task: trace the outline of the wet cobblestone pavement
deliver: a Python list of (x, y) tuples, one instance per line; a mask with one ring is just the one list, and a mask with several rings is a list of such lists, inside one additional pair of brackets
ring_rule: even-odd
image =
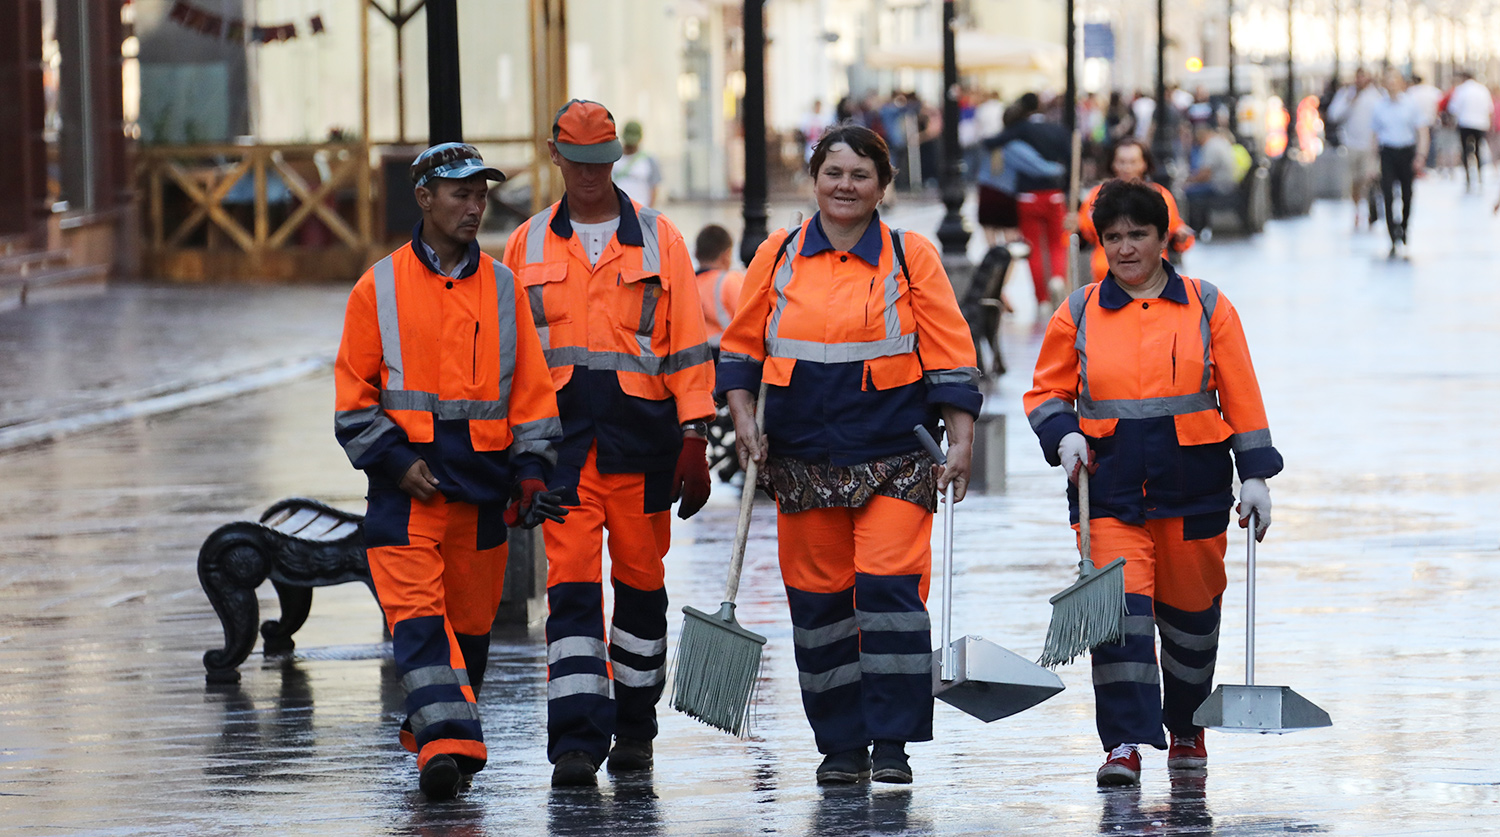
[[(1260, 551), (1257, 683), (1289, 685), (1331, 713), (1334, 727), (1284, 736), (1210, 735), (1207, 773), (1167, 775), (1164, 753), (1148, 752), (1140, 790), (1102, 792), (1093, 786), (1099, 754), (1086, 664), (1062, 669), (1067, 691), (1031, 711), (987, 726), (939, 702), (935, 742), (912, 746), (916, 784), (819, 790), (811, 779), (818, 759), (800, 709), (769, 505), (758, 505), (738, 614), (769, 641), (753, 737), (732, 740), (664, 707), (654, 772), (602, 782), (598, 791), (550, 791), (544, 748), (544, 647), (538, 630), (513, 629), (497, 637), (482, 703), (491, 764), (457, 801), (429, 805), (416, 790), (412, 758), (395, 743), (401, 701), (375, 603), (359, 584), (319, 590), (293, 656), (248, 659), (237, 687), (205, 687), (200, 655), (223, 637), (194, 574), (198, 545), (218, 524), (251, 517), (280, 496), (307, 495), (361, 511), (363, 486), (331, 438), (332, 380), (323, 374), (260, 392), (4, 453), (0, 501), (0, 832), (23, 834), (507, 834), (530, 835), (867, 834), (1372, 835), (1500, 833), (1500, 772), (1494, 692), (1500, 660), (1500, 457), (1492, 448), (1500, 394), (1500, 223), (1452, 182), (1421, 183), (1409, 262), (1386, 262), (1382, 236), (1347, 232), (1348, 205), (1318, 204), (1312, 217), (1273, 224), (1256, 240), (1218, 241), (1191, 251), (1185, 272), (1217, 283), (1242, 312), (1286, 472), (1272, 481), (1276, 523)], [(1040, 652), (1050, 595), (1069, 583), (1074, 564), (1059, 472), (1044, 465), (1019, 408), (1040, 334), (1021, 298), (1005, 338), (1012, 369), (989, 403), (1010, 418), (1008, 491), (963, 502), (958, 511), (956, 633), (979, 633), (1027, 657)], [(733, 531), (734, 491), (720, 485), (706, 512), (676, 527), (667, 571), (675, 634), (681, 605), (715, 606)], [(1232, 529), (1219, 682), (1242, 682), (1243, 539)], [(14, 396), (57, 364), (68, 340), (15, 342)], [(55, 307), (0, 315), (0, 333), (61, 333), (72, 315)], [(271, 585), (261, 588), (263, 618), (277, 612)], [(54, 320), (17, 327), (18, 315)]]

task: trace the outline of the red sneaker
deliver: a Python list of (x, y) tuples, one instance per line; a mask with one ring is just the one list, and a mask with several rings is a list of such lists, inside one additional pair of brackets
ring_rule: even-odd
[(1097, 772), (1096, 778), (1098, 786), (1121, 786), (1138, 785), (1140, 781), (1141, 761), (1137, 744), (1121, 744), (1113, 749), (1104, 763)]
[(1168, 768), (1174, 770), (1206, 768), (1207, 758), (1204, 729), (1199, 729), (1194, 737), (1190, 737), (1172, 734), (1167, 763)]

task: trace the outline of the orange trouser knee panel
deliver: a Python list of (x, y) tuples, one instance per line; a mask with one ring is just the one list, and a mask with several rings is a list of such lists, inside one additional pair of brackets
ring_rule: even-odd
[(930, 584), (932, 514), (914, 503), (876, 495), (864, 507), (815, 509), (791, 514), (777, 514), (779, 556), (785, 585), (813, 593), (837, 592), (854, 586), (855, 572), (880, 576), (921, 575), (921, 595), (925, 601)]
[(645, 476), (639, 473), (605, 474), (598, 471), (595, 450), (591, 450), (580, 475), (578, 490), (579, 505), (571, 508), (563, 523), (547, 522), (542, 526), (548, 561), (548, 585), (572, 582), (602, 582), (602, 549), (607, 531), (612, 577), (638, 590), (658, 590), (664, 586), (663, 559), (669, 549), (671, 528), (669, 511), (645, 514)]
[(1127, 593), (1147, 596), (1155, 601), (1183, 611), (1195, 612), (1208, 610), (1227, 587), (1224, 560), (1227, 543), (1227, 532), (1203, 539), (1184, 540), (1182, 518), (1147, 520), (1144, 525), (1133, 525), (1108, 516), (1091, 520), (1091, 558), (1095, 566), (1101, 567), (1118, 557), (1126, 557), (1125, 584)]
[(445, 615), (456, 633), (472, 635), (489, 634), (502, 594), (508, 550), (506, 544), (487, 549), (477, 549), (479, 507), (467, 503), (449, 502), (439, 496), (428, 502), (411, 501), (407, 528), (409, 544), (373, 547), (367, 550), (372, 577), (390, 629), (399, 621), (422, 616)]

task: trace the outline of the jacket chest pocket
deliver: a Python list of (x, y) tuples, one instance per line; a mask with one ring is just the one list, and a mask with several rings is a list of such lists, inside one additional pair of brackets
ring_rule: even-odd
[[(562, 304), (562, 300), (556, 298), (558, 285), (567, 279), (567, 265), (560, 262), (526, 266), (522, 272), (521, 280), (526, 292), (534, 324), (539, 330), (571, 321), (570, 306)], [(547, 299), (549, 286), (553, 288), (551, 301)]]
[(657, 322), (665, 307), (665, 294), (659, 273), (636, 270), (621, 270), (618, 279), (618, 292), (609, 308), (611, 320), (621, 340), (630, 348), (643, 354), (651, 353), (652, 336), (656, 331)]

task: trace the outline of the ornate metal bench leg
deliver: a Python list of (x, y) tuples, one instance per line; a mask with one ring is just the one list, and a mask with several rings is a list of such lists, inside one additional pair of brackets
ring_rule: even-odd
[(209, 683), (235, 683), (241, 679), (236, 667), (247, 658), (255, 641), (255, 625), (258, 618), (258, 603), (255, 590), (268, 576), (267, 545), (262, 535), (249, 524), (228, 524), (212, 534), (200, 549), (198, 568), (200, 583), (221, 621), (225, 636), (225, 647), (206, 651), (203, 658)]
[(263, 651), (266, 656), (293, 652), (295, 646), (292, 636), (304, 623), (309, 613), (313, 595), (313, 588), (282, 583), (272, 580), (278, 595), (281, 611), (280, 620), (268, 620), (261, 625), (260, 632), (264, 641)]

